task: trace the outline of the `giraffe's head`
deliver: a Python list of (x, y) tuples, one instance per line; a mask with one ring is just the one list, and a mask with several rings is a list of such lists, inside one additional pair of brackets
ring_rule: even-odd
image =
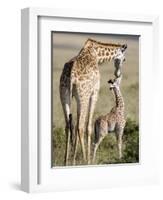
[(127, 44), (125, 44), (121, 46), (117, 51), (117, 53), (115, 57), (114, 58), (114, 64), (115, 70), (114, 75), (117, 77), (121, 76), (122, 72), (122, 69), (123, 63), (126, 59), (125, 58), (125, 52), (127, 48)]
[(119, 77), (112, 80), (111, 78), (108, 82), (108, 83), (110, 86), (110, 90), (112, 90), (114, 88), (119, 89), (122, 77), (122, 75), (120, 76)]

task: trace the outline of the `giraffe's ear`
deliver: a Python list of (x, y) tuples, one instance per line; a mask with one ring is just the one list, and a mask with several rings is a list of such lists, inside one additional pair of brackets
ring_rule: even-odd
[(127, 48), (127, 44), (123, 44), (121, 48), (121, 51), (124, 52)]
[(113, 81), (110, 79), (108, 82), (108, 84), (113, 84)]

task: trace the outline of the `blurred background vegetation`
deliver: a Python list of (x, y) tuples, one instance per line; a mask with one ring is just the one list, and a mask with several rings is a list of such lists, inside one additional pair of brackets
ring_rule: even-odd
[[(64, 65), (68, 60), (77, 55), (87, 39), (92, 38), (101, 41), (110, 43), (114, 43), (127, 44), (128, 46), (126, 53), (126, 61), (123, 66), (123, 79), (121, 83), (121, 90), (124, 98), (125, 104), (125, 114), (127, 121), (124, 133), (123, 140), (123, 157), (121, 160), (117, 159), (118, 157), (117, 153), (116, 140), (114, 133), (110, 134), (104, 139), (99, 148), (97, 152), (96, 160), (96, 164), (123, 163), (135, 163), (139, 162), (139, 36), (119, 35), (86, 34), (74, 33), (60, 33), (54, 32), (53, 35), (52, 64), (53, 62), (53, 92), (52, 90), (53, 98), (52, 107), (53, 111), (52, 148), (52, 160), (53, 166), (64, 166), (64, 161), (65, 145), (66, 145), (64, 129), (65, 123), (59, 95), (59, 82), (61, 73)], [(99, 115), (103, 115), (109, 112), (111, 108), (115, 105), (114, 98), (112, 94), (109, 90), (107, 82), (110, 78), (113, 78), (114, 70), (113, 62), (109, 62), (103, 64), (99, 66), (101, 77), (101, 83), (98, 101), (95, 110), (93, 121), (94, 122)], [(80, 147), (79, 146), (77, 157), (77, 165), (82, 165), (82, 156)], [(76, 103), (73, 98), (72, 106), (72, 110), (74, 122), (76, 118)], [(92, 143), (94, 139), (94, 135), (92, 133)]]

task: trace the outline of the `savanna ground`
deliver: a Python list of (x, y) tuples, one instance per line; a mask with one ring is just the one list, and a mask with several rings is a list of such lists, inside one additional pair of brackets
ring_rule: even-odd
[[(123, 140), (123, 156), (121, 160), (117, 159), (118, 157), (115, 134), (113, 133), (109, 134), (103, 141), (100, 145), (96, 157), (96, 164), (131, 163), (135, 163), (139, 162), (139, 40), (138, 36), (110, 35), (85, 34), (63, 33), (58, 33), (54, 32), (52, 36), (52, 41), (53, 45), (52, 49), (53, 89), (52, 93), (53, 95), (53, 108), (52, 115), (53, 113), (52, 143), (52, 162), (53, 166), (64, 166), (64, 158), (66, 143), (66, 138), (64, 130), (65, 123), (62, 109), (60, 101), (59, 90), (59, 82), (61, 73), (64, 65), (68, 60), (77, 55), (87, 39), (91, 38), (102, 42), (126, 44), (128, 45), (126, 52), (126, 61), (123, 66), (123, 78), (121, 84), (121, 91), (123, 95), (125, 103), (125, 114), (127, 121), (124, 133)], [(113, 95), (110, 91), (107, 82), (110, 78), (114, 78), (114, 69), (113, 62), (107, 62), (107, 63), (100, 65), (101, 83), (98, 101), (94, 112), (93, 123), (99, 115), (103, 115), (109, 112), (111, 108), (115, 105)], [(77, 165), (82, 165), (82, 156), (80, 146), (77, 155)], [(75, 99), (73, 99), (72, 106), (72, 110), (74, 121), (76, 117), (76, 104)], [(92, 143), (94, 139), (94, 132), (92, 135)], [(69, 159), (72, 160), (72, 154)]]

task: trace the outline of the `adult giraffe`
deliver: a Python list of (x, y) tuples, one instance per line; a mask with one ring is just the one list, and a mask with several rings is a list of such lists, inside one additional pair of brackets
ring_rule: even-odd
[[(100, 85), (100, 81), (99, 64), (107, 61), (114, 60), (115, 64), (115, 75), (116, 77), (120, 76), (122, 64), (124, 60), (124, 55), (127, 45), (125, 44), (122, 45), (118, 44), (105, 43), (99, 42), (88, 38), (78, 55), (65, 64), (60, 78), (60, 97), (63, 109), (65, 119), (66, 127), (65, 125), (66, 139), (65, 164), (67, 166), (68, 162), (70, 147), (70, 138), (72, 142), (75, 137), (75, 145), (73, 159), (73, 164), (75, 164), (76, 155), (78, 143), (78, 138), (79, 138), (81, 145), (83, 157), (84, 161), (86, 161), (86, 155), (84, 141), (84, 137), (86, 117), (88, 117), (88, 120), (86, 128), (87, 134), (87, 144), (88, 142), (87, 151), (87, 163), (90, 164), (90, 148), (91, 144), (92, 124), (92, 119), (94, 111), (98, 96)], [(75, 132), (72, 124), (71, 101), (73, 96), (75, 97), (77, 104), (77, 121), (76, 125)]]

